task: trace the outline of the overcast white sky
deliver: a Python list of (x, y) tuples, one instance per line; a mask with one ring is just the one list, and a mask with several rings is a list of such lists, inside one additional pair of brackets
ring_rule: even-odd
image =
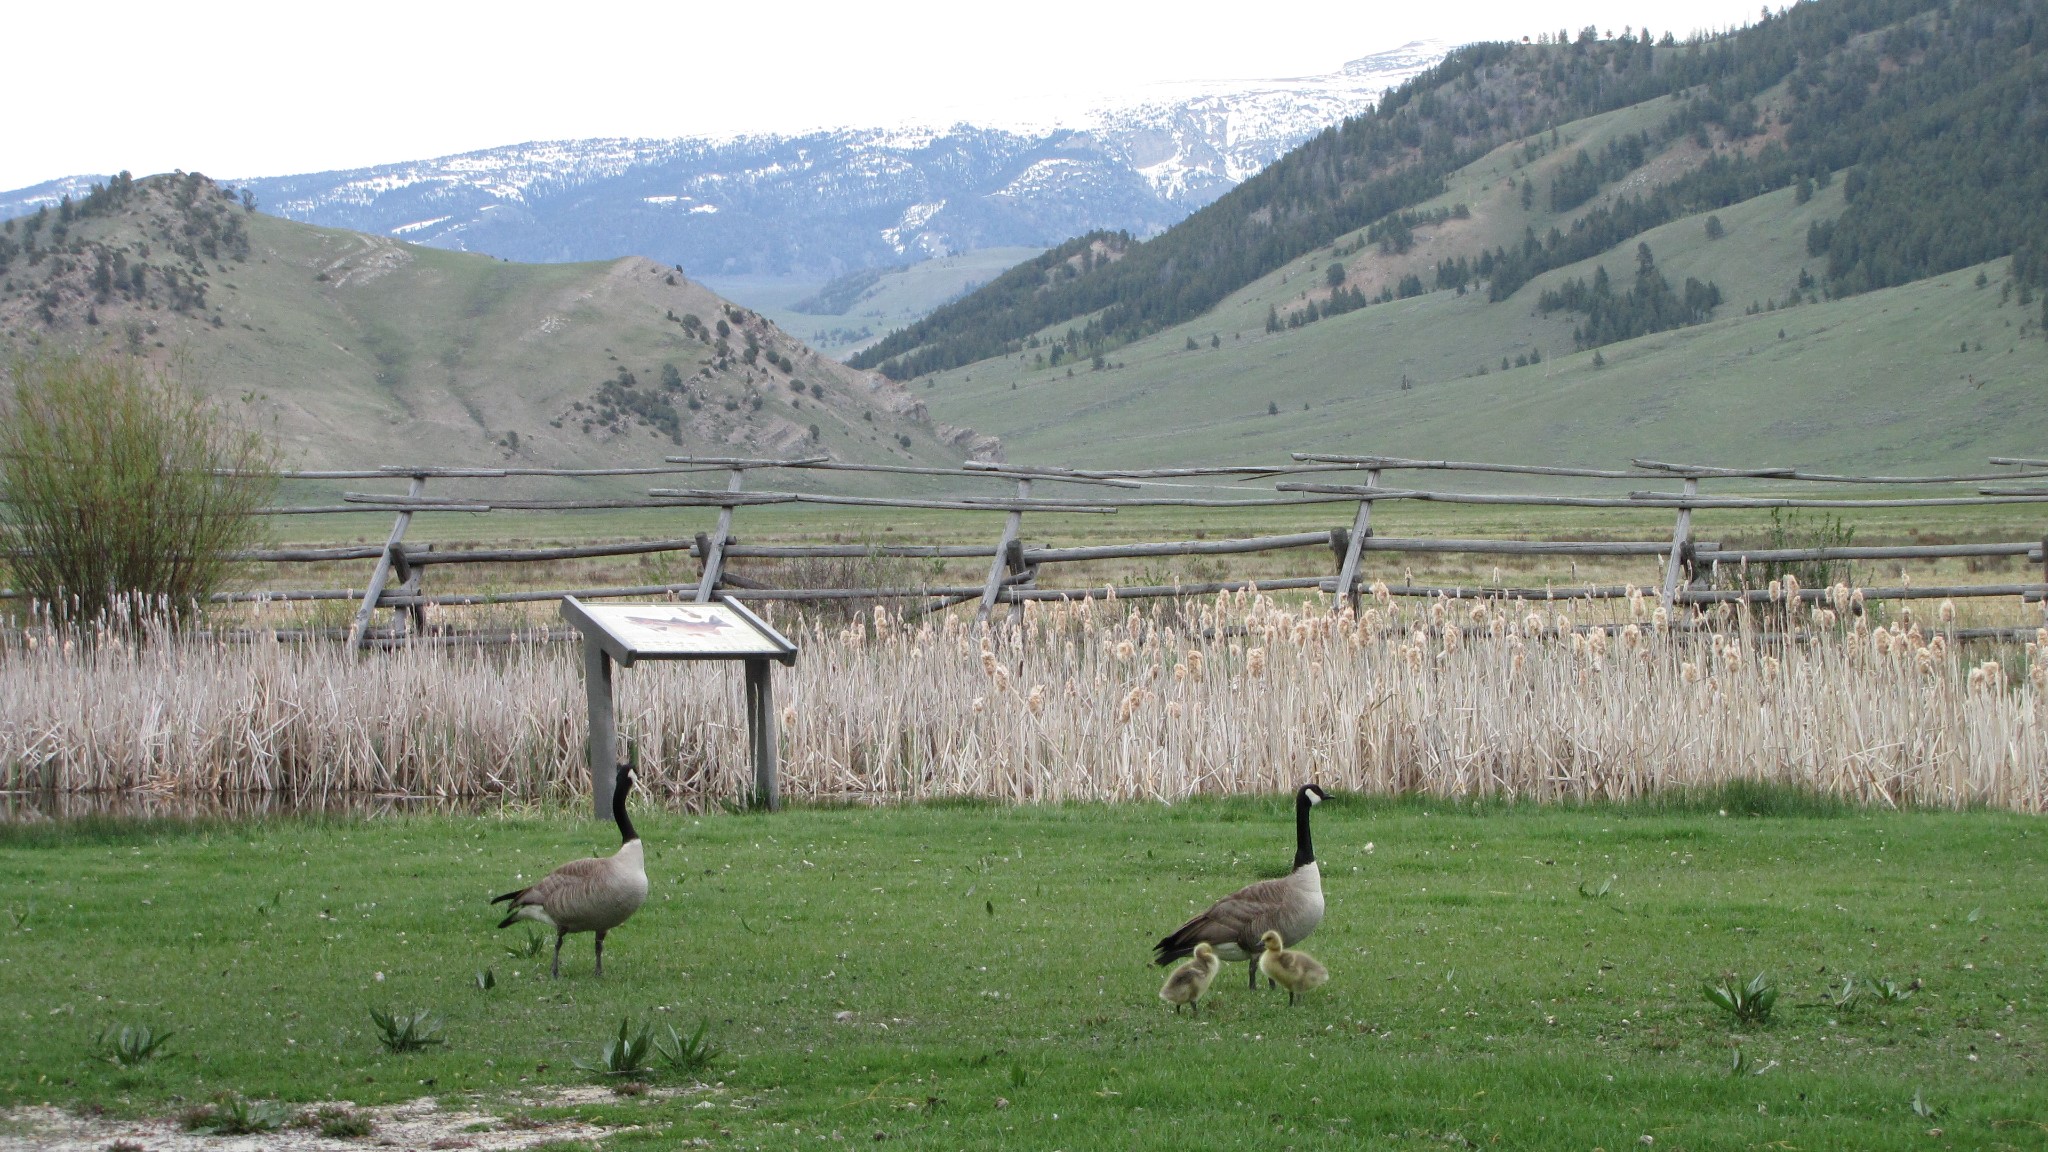
[(0, 153), (0, 191), (70, 174), (184, 169), (237, 179), (368, 165), (541, 139), (604, 136), (684, 136), (920, 123), (1049, 121), (1153, 84), (1197, 79), (1285, 77), (1333, 72), (1348, 60), (1418, 39), (1513, 39), (1565, 28), (1719, 29), (1755, 19), (1761, 0), (1443, 0), (1403, 3), (1303, 0), (1275, 3), (899, 0), (805, 4), (752, 0), (571, 4), (388, 2), (321, 4), (115, 0), (90, 6), (35, 2), (10, 13), (0, 97), (9, 125)]

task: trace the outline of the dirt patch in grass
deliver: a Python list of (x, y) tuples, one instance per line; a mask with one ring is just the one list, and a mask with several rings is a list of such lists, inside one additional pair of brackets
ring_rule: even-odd
[[(272, 1131), (230, 1136), (184, 1130), (178, 1116), (132, 1118), (80, 1115), (52, 1106), (25, 1106), (0, 1115), (0, 1149), (35, 1149), (39, 1152), (100, 1152), (117, 1146), (153, 1152), (305, 1152), (380, 1147), (411, 1149), (466, 1149), (475, 1152), (505, 1152), (564, 1141), (591, 1140), (616, 1130), (573, 1119), (535, 1119), (526, 1115), (526, 1109), (567, 1107), (608, 1102), (616, 1097), (610, 1088), (582, 1087), (492, 1102), (478, 1096), (447, 1104), (430, 1096), (398, 1104), (359, 1108), (348, 1101), (296, 1106), (300, 1121)], [(352, 1137), (322, 1135), (321, 1117), (351, 1116), (368, 1122), (368, 1134)], [(677, 1089), (652, 1089), (648, 1094), (674, 1095)]]

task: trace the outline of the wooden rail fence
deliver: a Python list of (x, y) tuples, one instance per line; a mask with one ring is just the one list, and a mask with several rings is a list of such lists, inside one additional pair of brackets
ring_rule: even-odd
[[(1990, 543), (1737, 549), (1694, 538), (1692, 516), (1700, 509), (1913, 509), (2048, 503), (2048, 488), (2011, 485), (2048, 476), (2048, 459), (1992, 458), (1999, 471), (1954, 475), (1864, 476), (1821, 473), (1789, 467), (1731, 468), (1637, 459), (1626, 469), (1540, 466), (1295, 452), (1289, 464), (1102, 470), (968, 463), (959, 469), (838, 463), (822, 457), (787, 459), (669, 457), (662, 465), (593, 469), (405, 466), (286, 472), (287, 480), (405, 480), (405, 493), (343, 492), (342, 503), (265, 508), (266, 516), (388, 512), (395, 518), (385, 544), (267, 549), (241, 553), (239, 560), (278, 563), (373, 563), (362, 588), (266, 590), (220, 594), (222, 602), (354, 601), (358, 606), (345, 638), (352, 647), (424, 639), (426, 607), (628, 597), (687, 596), (702, 602), (721, 592), (756, 601), (908, 600), (927, 613), (974, 602), (978, 621), (1019, 614), (1027, 601), (1203, 595), (1244, 588), (1242, 579), (1165, 585), (1060, 587), (1039, 583), (1044, 566), (1104, 560), (1329, 550), (1335, 572), (1257, 581), (1267, 590), (1318, 590), (1358, 608), (1366, 553), (1454, 553), (1507, 556), (1658, 557), (1665, 563), (1658, 599), (1665, 608), (1769, 598), (1771, 589), (1712, 587), (1717, 567), (1828, 561), (2019, 557), (2043, 567), (2039, 582), (1862, 588), (1865, 600), (2015, 596), (2039, 604), (2048, 593), (2047, 538)], [(713, 531), (658, 539), (554, 547), (442, 550), (405, 542), (414, 514), (642, 509), (718, 509)], [(1671, 511), (1675, 517), (1669, 539), (1568, 541), (1378, 536), (1373, 529), (1374, 507), (1389, 500), (1517, 507)], [(1062, 547), (1028, 544), (1024, 536), (1025, 514), (1105, 515), (1136, 508), (1275, 508), (1351, 505), (1349, 526), (1279, 535)], [(989, 545), (891, 544), (747, 544), (733, 536), (734, 517), (741, 508), (789, 504), (1002, 513), (1001, 531)], [(699, 563), (699, 575), (687, 582), (492, 593), (428, 593), (424, 574), (436, 565), (533, 563), (657, 554), (687, 554)], [(974, 585), (824, 588), (766, 588), (726, 570), (731, 559), (871, 558), (989, 560), (987, 578)], [(643, 497), (544, 499), (428, 496), (429, 481), (686, 475), (725, 472), (723, 488), (651, 487)], [(890, 474), (1007, 485), (1010, 491), (953, 496), (867, 496), (809, 490), (748, 488), (748, 474), (770, 471), (814, 477), (843, 473)], [(1678, 484), (1677, 490), (1634, 489), (1615, 494), (1486, 492), (1384, 484), (1387, 473), (1487, 475)], [(1541, 587), (1413, 585), (1380, 585), (1385, 594), (1407, 597), (1615, 598), (1629, 594), (1626, 586)], [(1941, 490), (1938, 495), (1806, 495), (1805, 486), (1872, 485)], [(1226, 496), (1195, 495), (1222, 481), (1271, 483)], [(1034, 484), (1093, 489), (1084, 497), (1034, 495)], [(1829, 588), (1799, 589), (1802, 600), (1826, 601)], [(378, 609), (394, 612), (393, 627), (373, 628)], [(1773, 484), (1769, 492), (1729, 490), (1727, 485)]]

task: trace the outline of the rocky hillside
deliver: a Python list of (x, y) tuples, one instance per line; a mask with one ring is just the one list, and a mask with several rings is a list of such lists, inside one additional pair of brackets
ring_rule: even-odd
[(722, 299), (673, 267), (642, 258), (537, 266), (427, 248), (384, 237), (309, 226), (258, 213), (232, 192), (196, 173), (131, 179), (124, 174), (76, 199), (0, 224), (0, 344), (17, 351), (39, 344), (108, 347), (161, 362), (178, 361), (189, 378), (278, 435), (296, 464), (323, 466), (402, 462), (565, 464), (652, 462), (666, 453), (777, 455), (821, 453), (848, 460), (948, 463), (1000, 451), (996, 443), (929, 422), (922, 404), (896, 384), (820, 357), (758, 314)]

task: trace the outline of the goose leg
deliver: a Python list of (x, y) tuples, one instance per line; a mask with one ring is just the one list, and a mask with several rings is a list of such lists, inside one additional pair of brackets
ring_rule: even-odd
[(560, 979), (560, 954), (565, 934), (559, 931), (554, 946), (552, 973), (553, 979)]
[(594, 975), (602, 976), (602, 957), (605, 931), (600, 930), (595, 933), (595, 966)]
[(1255, 991), (1258, 989), (1258, 985), (1259, 969), (1257, 960), (1253, 959), (1248, 964), (1250, 983), (1250, 988)]

